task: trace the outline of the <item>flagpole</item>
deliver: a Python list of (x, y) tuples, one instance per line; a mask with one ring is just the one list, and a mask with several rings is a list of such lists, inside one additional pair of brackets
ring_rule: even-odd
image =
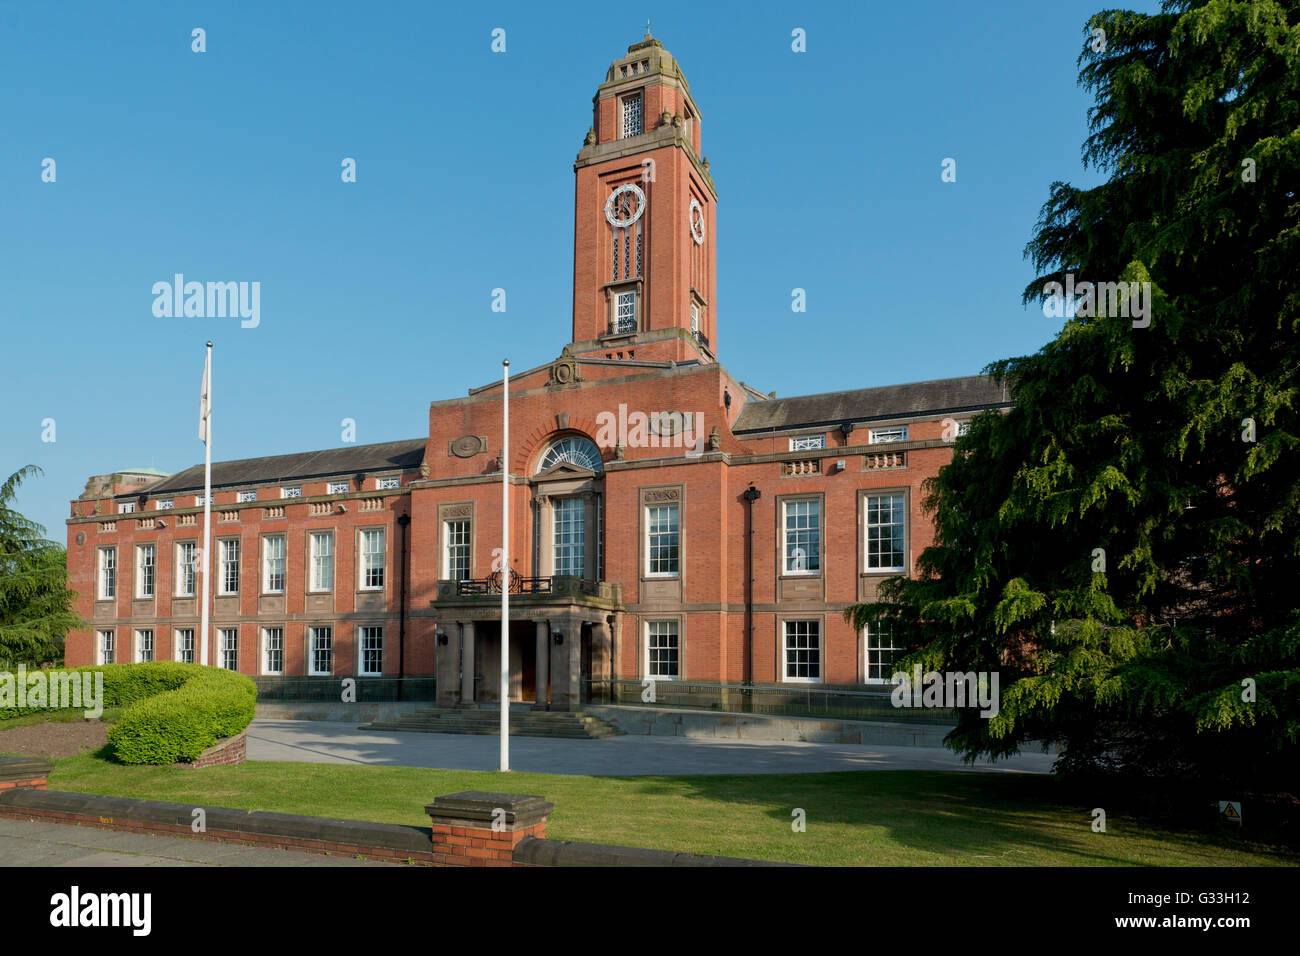
[(509, 554), (509, 489), (508, 474), (509, 452), (509, 396), (508, 392), (509, 362), (507, 358), (503, 363), (503, 435), (501, 464), (502, 468), (502, 508), (501, 613), (500, 694), (500, 751), (499, 768), (501, 772), (509, 771), (509, 595), (511, 572)]
[(206, 352), (201, 414), (201, 423), (205, 448), (204, 512), (203, 541), (201, 550), (202, 560), (202, 604), (200, 628), (200, 664), (208, 665), (208, 656), (209, 607), (210, 589), (209, 575), (210, 561), (211, 465), (211, 360), (212, 344), (209, 340), (206, 345)]

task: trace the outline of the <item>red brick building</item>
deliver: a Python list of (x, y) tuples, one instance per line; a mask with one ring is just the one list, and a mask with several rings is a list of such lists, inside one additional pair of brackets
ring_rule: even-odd
[[(1002, 388), (979, 376), (779, 399), (739, 382), (720, 362), (715, 237), (717, 191), (702, 149), (702, 119), (680, 67), (657, 40), (646, 38), (613, 63), (594, 97), (594, 122), (576, 159), (572, 338), (556, 359), (510, 374), (511, 569), (500, 574), (502, 382), (431, 403), (427, 438), (213, 464), (211, 662), (253, 675), (434, 676), (443, 705), (495, 700), (500, 648), (500, 585), (511, 586), (511, 696), (569, 711), (607, 678), (861, 686), (890, 676), (891, 636), (853, 632), (840, 615), (846, 605), (870, 597), (884, 577), (911, 573), (933, 530), (921, 512), (921, 484), (944, 464), (964, 418), (1009, 404)], [(68, 637), (67, 663), (196, 658), (200, 641), (196, 552), (202, 543), (202, 465), (168, 477), (130, 471), (91, 479), (68, 520), (69, 572), (89, 629)]]

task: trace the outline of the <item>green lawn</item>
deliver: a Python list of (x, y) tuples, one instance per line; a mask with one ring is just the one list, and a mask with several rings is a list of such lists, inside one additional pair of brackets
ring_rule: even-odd
[[(554, 838), (814, 864), (853, 865), (1146, 865), (1179, 866), (1297, 865), (1300, 858), (1281, 849), (1249, 844), (1236, 834), (1172, 832), (1116, 812), (1108, 814), (1106, 834), (1091, 832), (1091, 808), (1062, 802), (1058, 782), (1047, 776), (925, 771), (877, 771), (792, 775), (597, 777), (458, 771), (373, 766), (259, 762), (196, 771), (182, 768), (117, 765), (95, 753), (58, 760), (49, 788), (188, 803), (428, 826), (422, 806), (437, 795), (472, 789), (541, 794), (556, 804), (547, 835)], [(806, 833), (792, 832), (792, 809), (806, 810)]]

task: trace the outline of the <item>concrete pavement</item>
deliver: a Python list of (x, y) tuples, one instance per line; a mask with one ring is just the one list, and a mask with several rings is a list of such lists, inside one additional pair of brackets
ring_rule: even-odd
[[(1056, 755), (1029, 752), (994, 764), (982, 761), (969, 766), (947, 749), (902, 746), (852, 745), (629, 735), (595, 740), (510, 737), (511, 769), (523, 772), (608, 776), (653, 775), (804, 773), (859, 770), (940, 770), (1047, 773)], [(369, 764), (467, 770), (495, 770), (499, 764), (497, 736), (416, 733), (360, 730), (355, 722), (257, 719), (247, 729), (248, 760)]]
[(0, 866), (77, 867), (226, 866), (257, 867), (334, 867), (399, 866), (403, 864), (363, 861), (348, 857), (228, 844), (196, 839), (0, 817)]

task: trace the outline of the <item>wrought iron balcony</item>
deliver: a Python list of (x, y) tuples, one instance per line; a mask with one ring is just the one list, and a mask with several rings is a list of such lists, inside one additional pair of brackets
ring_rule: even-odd
[[(505, 584), (510, 594), (551, 596), (558, 598), (590, 597), (599, 600), (621, 603), (621, 585), (604, 581), (590, 580), (575, 576), (564, 575), (529, 577), (522, 576), (512, 570)], [(503, 576), (499, 570), (484, 578), (449, 581), (438, 581), (438, 600), (448, 600), (464, 597), (485, 597), (502, 594)]]

